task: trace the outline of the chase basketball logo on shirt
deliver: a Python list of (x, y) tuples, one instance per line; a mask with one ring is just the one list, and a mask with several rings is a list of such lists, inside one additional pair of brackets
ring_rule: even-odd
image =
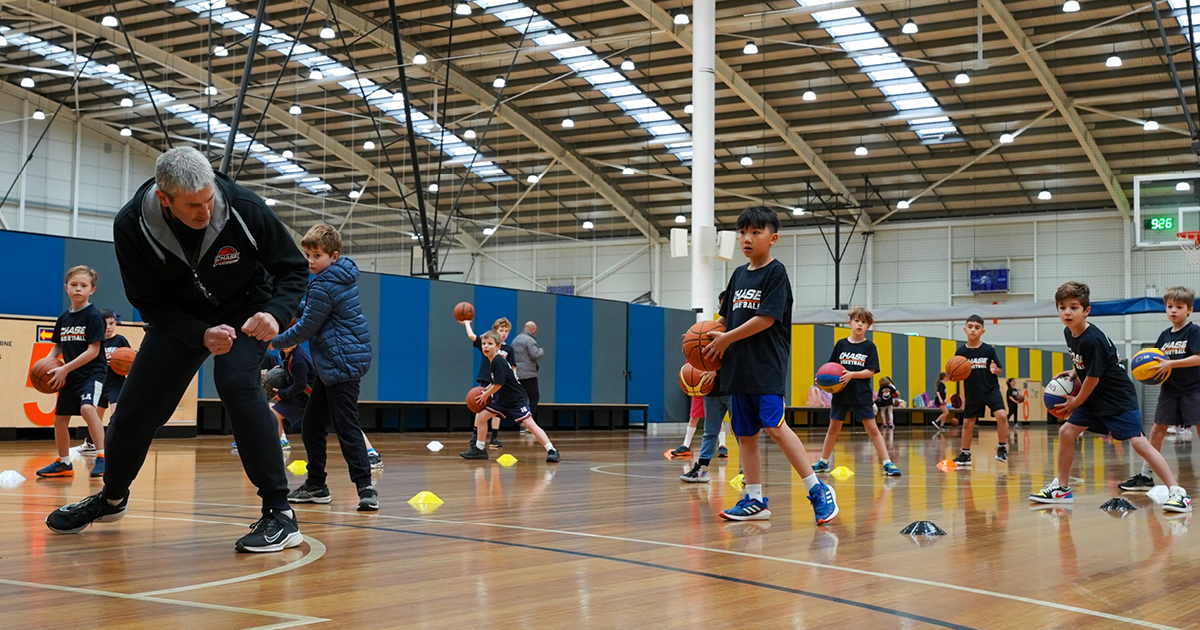
[(734, 310), (742, 308), (746, 308), (758, 311), (762, 296), (762, 291), (758, 289), (739, 289), (735, 291), (732, 307)]
[(1179, 340), (1177, 341), (1172, 341), (1165, 344), (1159, 349), (1167, 355), (1187, 355), (1187, 340)]
[(72, 326), (61, 329), (59, 338), (61, 342), (87, 342), (87, 326)]
[(105, 347), (104, 349), (106, 362), (111, 362), (111, 357), (116, 348), (117, 347)]
[(969, 361), (973, 370), (976, 369), (983, 369), (987, 370), (990, 369), (989, 363), (990, 359), (986, 357), (979, 357), (977, 358), (970, 358)]
[(1083, 360), (1081, 355), (1079, 355), (1072, 351), (1069, 351), (1070, 357), (1071, 355), (1073, 365), (1075, 369), (1084, 369), (1084, 365)]
[(843, 366), (847, 365), (851, 365), (862, 368), (865, 368), (866, 362), (869, 355), (860, 353), (843, 352), (839, 354), (839, 361)]
[(236, 262), (240, 259), (240, 253), (234, 248), (230, 246), (222, 247), (216, 256), (213, 267), (237, 263)]

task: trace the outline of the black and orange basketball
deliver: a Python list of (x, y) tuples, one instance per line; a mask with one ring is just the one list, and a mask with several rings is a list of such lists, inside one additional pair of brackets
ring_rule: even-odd
[(114, 350), (109, 360), (109, 365), (114, 373), (123, 376), (127, 376), (130, 370), (137, 353), (132, 348), (122, 347)]
[(945, 367), (945, 371), (947, 376), (947, 380), (954, 382), (962, 381), (970, 375), (972, 368), (971, 363), (966, 357), (955, 355), (948, 360)]
[(461, 302), (454, 307), (454, 316), (457, 321), (461, 322), (474, 320), (475, 312), (473, 305), (467, 302)]
[(682, 349), (687, 362), (701, 371), (715, 371), (720, 369), (721, 365), (720, 360), (709, 360), (705, 358), (703, 352), (711, 340), (707, 333), (712, 332), (725, 332), (724, 326), (716, 321), (701, 321), (691, 326), (683, 336), (683, 342)]
[[(479, 413), (486, 407), (487, 403), (486, 398), (483, 404), (478, 403), (477, 400), (478, 396), (485, 391), (483, 387), (476, 386), (469, 391), (466, 397), (466, 402), (469, 409), (472, 413)], [(467, 306), (470, 307), (469, 303)]]
[(708, 395), (712, 390), (714, 383), (714, 379), (710, 379), (702, 383), (702, 379), (707, 372), (697, 369), (689, 363), (684, 363), (680, 370), (679, 377), (680, 385), (685, 394), (691, 397), (700, 397)]
[(42, 393), (55, 393), (59, 390), (52, 387), (50, 383), (50, 377), (47, 373), (52, 369), (65, 365), (58, 357), (46, 357), (34, 363), (30, 370), (29, 375), (30, 382), (36, 390)]

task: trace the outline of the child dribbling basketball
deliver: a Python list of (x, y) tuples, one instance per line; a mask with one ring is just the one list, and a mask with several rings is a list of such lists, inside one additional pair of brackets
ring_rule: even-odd
[[(116, 333), (116, 327), (119, 322), (119, 316), (113, 311), (109, 309), (104, 309), (100, 311), (106, 325), (105, 332), (105, 339), (102, 346), (105, 357), (106, 364), (109, 364), (97, 408), (98, 417), (103, 425), (106, 413), (109, 409), (115, 415), (119, 395), (126, 378), (124, 375), (118, 374), (111, 368), (111, 358), (114, 351), (119, 348), (131, 348), (130, 344), (124, 336)], [(89, 435), (84, 437), (84, 442), (79, 448), (79, 453), (95, 453), (97, 449)]]
[(528, 399), (506, 358), (498, 355), (503, 338), (501, 334), (493, 330), (479, 336), (481, 350), (489, 370), (489, 384), (479, 396), (477, 402), (486, 402), (486, 407), (475, 415), (476, 440), (467, 451), (459, 454), (465, 459), (489, 459), (485, 439), (489, 419), (511, 417), (518, 426), (523, 424), (534, 435), (547, 451), (546, 461), (552, 463), (560, 462), (560, 456), (543, 429), (538, 426), (532, 417), (528, 404)]
[(956, 356), (964, 357), (970, 362), (971, 370), (965, 381), (966, 400), (963, 410), (963, 428), (960, 452), (953, 461), (960, 468), (972, 467), (971, 448), (974, 427), (977, 419), (983, 416), (986, 408), (992, 411), (997, 423), (999, 445), (994, 459), (1007, 463), (1008, 416), (996, 377), (1002, 373), (1002, 367), (994, 347), (981, 340), (984, 330), (984, 321), (980, 316), (972, 314), (966, 321), (964, 331), (967, 337), (967, 343), (957, 349)]
[[(515, 375), (516, 365), (516, 355), (514, 350), (506, 341), (511, 329), (511, 322), (506, 318), (502, 317), (494, 322), (491, 330), (499, 335), (498, 354), (507, 360)], [(486, 388), (491, 384), (491, 370), (486, 355), (480, 365), (476, 380), (479, 386)], [(492, 418), (490, 446), (494, 448), (502, 448), (504, 444), (498, 439), (501, 416), (496, 416)], [(476, 335), (472, 328), (472, 319), (462, 321), (467, 335), (476, 349), (480, 349), (482, 354), (481, 335)]]

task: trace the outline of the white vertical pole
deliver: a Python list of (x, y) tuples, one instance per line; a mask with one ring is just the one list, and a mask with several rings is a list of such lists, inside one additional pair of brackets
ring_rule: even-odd
[(867, 296), (866, 301), (868, 310), (874, 308), (873, 300), (874, 270), (874, 245), (875, 239), (873, 235), (864, 239), (864, 245), (867, 249), (865, 254), (866, 258), (866, 290)]
[(79, 208), (79, 188), (81, 153), (81, 124), (77, 118), (74, 127), (75, 141), (73, 166), (71, 236), (78, 237)]
[(128, 200), (129, 194), (129, 188), (131, 164), (130, 155), (130, 148), (128, 144), (123, 144), (122, 184), (120, 202), (124, 203)]
[[(25, 162), (28, 152), (28, 144), (29, 126), (28, 121), (30, 116), (28, 100), (22, 100), (22, 107), (21, 135), (20, 144), (20, 151), (18, 167)], [(26, 199), (26, 173), (27, 169), (23, 169), (20, 176), (19, 189), (18, 222), (18, 231), (25, 231)]]
[(715, 0), (694, 0), (693, 5), (693, 102), (692, 128), (693, 150), (691, 204), (692, 216), (691, 287), (691, 307), (697, 312), (697, 321), (713, 318), (713, 257), (705, 254), (714, 249), (715, 243), (709, 241), (715, 225), (714, 195), (715, 77)]
[(655, 304), (662, 305), (661, 292), (661, 257), (662, 253), (661, 246), (657, 241), (651, 241), (651, 247), (650, 251), (651, 259), (651, 298)]
[[(1034, 294), (1033, 298), (1035, 305), (1038, 301), (1039, 295), (1038, 284), (1040, 281), (1040, 277), (1038, 273), (1038, 263), (1040, 256), (1040, 252), (1038, 248), (1038, 232), (1039, 222), (1035, 220), (1033, 223), (1033, 253), (1034, 257), (1033, 262)], [(1033, 339), (1036, 345), (1039, 339), (1040, 319), (1036, 318), (1033, 321)]]
[[(1131, 277), (1133, 225), (1132, 221), (1125, 221), (1124, 254), (1123, 258), (1124, 270), (1124, 299), (1132, 299), (1132, 281)], [(1124, 359), (1131, 360), (1132, 356), (1132, 340), (1133, 336), (1132, 323), (1132, 316), (1127, 314), (1124, 318), (1125, 332), (1125, 350)]]

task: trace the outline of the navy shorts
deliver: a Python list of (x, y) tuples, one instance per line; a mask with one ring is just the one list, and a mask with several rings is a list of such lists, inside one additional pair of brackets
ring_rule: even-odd
[(963, 418), (972, 419), (977, 419), (985, 416), (985, 408), (991, 410), (994, 414), (1001, 411), (1005, 411), (1005, 406), (1003, 398), (998, 390), (996, 390), (982, 397), (967, 397), (962, 414)]
[(489, 401), (485, 409), (498, 415), (502, 419), (511, 419), (518, 424), (532, 418), (528, 405), (522, 405), (513, 409), (504, 408), (494, 395)]
[(1191, 392), (1179, 396), (1159, 397), (1155, 411), (1154, 424), (1158, 425), (1179, 426), (1187, 426), (1200, 425), (1200, 392)]
[(870, 404), (861, 406), (852, 406), (839, 403), (836, 396), (835, 396), (830, 409), (830, 419), (833, 421), (844, 421), (849, 413), (853, 420), (861, 422), (875, 419), (876, 415), (876, 411), (874, 405)]
[(1128, 410), (1115, 415), (1100, 416), (1080, 406), (1066, 422), (1074, 425), (1087, 427), (1091, 431), (1102, 434), (1111, 434), (1114, 439), (1125, 440), (1144, 435), (1142, 427), (1142, 415), (1139, 409)]
[(731, 428), (735, 436), (744, 437), (756, 436), (761, 429), (783, 426), (785, 422), (784, 400), (782, 395), (760, 394), (746, 394), (734, 393), (729, 396), (730, 404), (730, 420)]
[(286, 426), (290, 427), (294, 426), (302, 420), (307, 406), (303, 400), (289, 399), (272, 403), (270, 407), (284, 418)]
[(87, 405), (95, 406), (99, 403), (103, 393), (103, 386), (106, 374), (102, 373), (89, 375), (77, 375), (73, 373), (68, 375), (66, 384), (58, 393), (55, 411), (55, 416), (81, 416), (81, 407)]
[(97, 406), (106, 409), (111, 405), (115, 405), (118, 401), (121, 389), (121, 385), (110, 386), (104, 387)]

